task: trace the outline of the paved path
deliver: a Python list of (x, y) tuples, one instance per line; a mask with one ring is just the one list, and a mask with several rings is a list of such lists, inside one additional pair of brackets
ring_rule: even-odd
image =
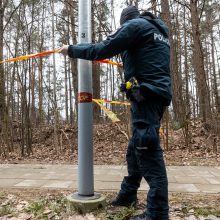
[[(77, 190), (77, 165), (53, 165), (31, 164), (0, 164), (0, 188), (19, 188), (64, 189)], [(169, 192), (178, 192), (201, 193), (216, 193), (220, 194), (220, 167), (179, 166), (169, 166), (167, 167), (169, 183)], [(119, 190), (122, 177), (127, 174), (125, 166), (94, 165), (94, 177), (95, 191), (117, 191)], [(146, 190), (148, 187), (145, 181), (143, 179), (140, 190)]]

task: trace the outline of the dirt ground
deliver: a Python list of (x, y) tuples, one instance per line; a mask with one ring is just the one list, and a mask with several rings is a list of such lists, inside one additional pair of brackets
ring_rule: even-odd
[[(77, 127), (61, 127), (59, 130), (59, 148), (55, 149), (54, 144), (53, 127), (44, 126), (33, 131), (33, 135), (32, 154), (21, 156), (21, 141), (16, 134), (13, 143), (13, 152), (7, 152), (0, 154), (0, 162), (3, 163), (63, 163), (61, 164), (77, 163)], [(195, 165), (220, 166), (220, 150), (213, 148), (213, 138), (200, 124), (191, 130), (191, 138), (189, 147), (186, 147), (184, 139), (184, 134), (182, 128), (176, 131), (169, 129), (168, 150), (165, 150), (165, 142), (166, 144), (165, 135), (161, 137), (161, 145), (164, 150), (164, 154), (167, 165)], [(113, 164), (115, 165), (126, 164), (126, 159), (125, 159), (128, 140), (128, 130), (126, 124), (120, 123), (116, 124), (110, 123), (104, 124), (94, 125), (93, 135), (94, 157), (94, 164)], [(217, 147), (220, 146), (219, 140), (217, 138)], [(23, 152), (27, 152), (25, 148)]]
[[(52, 190), (43, 190), (11, 189), (10, 190), (4, 189), (0, 189), (0, 220), (11, 220), (46, 219), (81, 220), (79, 219), (90, 220), (94, 219), (107, 220), (127, 220), (134, 215), (143, 212), (145, 208), (146, 195), (143, 193), (138, 194), (139, 203), (136, 209), (128, 208), (115, 208), (108, 204), (115, 197), (116, 193), (109, 193), (103, 192), (103, 194), (106, 198), (107, 203), (106, 207), (86, 214), (81, 213), (76, 210), (70, 210), (68, 207), (68, 203), (65, 197), (73, 192), (68, 191)], [(204, 219), (211, 219), (215, 220), (220, 218), (220, 206), (217, 207), (217, 204), (220, 204), (220, 195), (210, 195), (173, 193), (169, 195), (170, 205), (170, 220), (193, 219), (202, 219), (203, 215), (210, 218), (203, 218)]]

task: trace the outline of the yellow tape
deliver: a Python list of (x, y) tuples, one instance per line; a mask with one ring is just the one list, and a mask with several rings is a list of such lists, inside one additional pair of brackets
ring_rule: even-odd
[(113, 112), (106, 108), (95, 99), (92, 100), (100, 106), (100, 107), (105, 113), (112, 121), (113, 123), (121, 121), (117, 118), (117, 117)]
[(97, 99), (93, 99), (93, 101), (101, 103), (105, 103), (118, 104), (126, 105), (130, 105), (130, 103), (128, 102), (114, 101), (109, 100)]
[(160, 127), (159, 132), (159, 134), (161, 138), (165, 136), (164, 129), (163, 127)]
[[(128, 102), (113, 101), (100, 99), (91, 99), (96, 103), (97, 103), (106, 114), (112, 121), (113, 123), (118, 122), (121, 120), (117, 118), (116, 114), (111, 111), (110, 110), (106, 108), (101, 104), (99, 103), (106, 103), (117, 104), (130, 105), (130, 103)], [(165, 136), (164, 129), (165, 128), (161, 127), (160, 126), (159, 133), (160, 138), (164, 138)]]

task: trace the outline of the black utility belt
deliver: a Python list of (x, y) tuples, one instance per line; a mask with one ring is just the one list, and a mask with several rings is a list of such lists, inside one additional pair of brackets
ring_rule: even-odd
[(122, 84), (120, 88), (121, 92), (125, 92), (128, 99), (131, 101), (141, 102), (145, 100), (144, 96), (142, 94), (139, 83), (135, 77), (131, 77), (128, 81)]

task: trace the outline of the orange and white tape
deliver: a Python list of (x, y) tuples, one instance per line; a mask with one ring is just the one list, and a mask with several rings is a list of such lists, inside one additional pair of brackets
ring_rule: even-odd
[[(0, 65), (1, 64), (9, 62), (13, 62), (18, 61), (25, 60), (33, 58), (45, 56), (55, 53), (59, 52), (59, 49), (55, 49), (57, 50), (46, 51), (34, 54), (26, 55), (13, 58), (7, 59), (9, 60), (0, 61)], [(104, 60), (98, 60), (94, 62), (96, 62), (109, 64), (119, 66), (117, 67), (122, 67), (122, 64), (120, 63), (115, 62), (110, 60), (106, 60), (106, 59)]]
[(103, 60), (97, 60), (96, 62), (109, 64), (119, 66), (117, 67), (122, 67), (123, 66), (122, 63), (115, 62), (110, 60), (105, 60), (107, 59)]
[(50, 51), (47, 51), (39, 53), (27, 55), (21, 56), (14, 58), (13, 58), (6, 60), (0, 62), (0, 64), (1, 64), (9, 62), (13, 62), (18, 61), (25, 60), (33, 58), (40, 57), (52, 54), (59, 51), (60, 50), (54, 50)]

